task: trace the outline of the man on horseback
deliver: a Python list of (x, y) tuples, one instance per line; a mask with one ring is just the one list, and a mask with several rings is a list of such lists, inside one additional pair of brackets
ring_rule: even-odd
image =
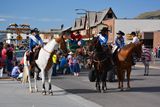
[(112, 57), (112, 53), (108, 46), (108, 31), (110, 31), (107, 27), (103, 27), (101, 30), (101, 31), (98, 35), (98, 39), (101, 45), (102, 46), (104, 51), (110, 51), (108, 52), (107, 52), (110, 57), (110, 59), (113, 66), (114, 64)]
[(31, 35), (29, 37), (29, 50), (33, 52), (38, 48), (43, 46), (44, 44), (40, 36), (39, 35), (39, 30), (36, 28), (35, 28), (31, 30)]
[(41, 47), (43, 47), (44, 44), (40, 36), (39, 35), (39, 30), (36, 28), (35, 28), (31, 30), (31, 35), (29, 37), (29, 54), (30, 52), (29, 60), (31, 67), (35, 67), (36, 65), (35, 66), (35, 61), (38, 57), (39, 52)]
[(117, 37), (115, 39), (115, 45), (119, 48), (121, 48), (125, 46), (125, 41), (123, 35), (124, 37), (125, 33), (121, 31), (120, 30), (117, 34)]
[(98, 38), (100, 42), (103, 47), (107, 47), (108, 37), (108, 31), (109, 31), (107, 27), (103, 27), (101, 30), (101, 31), (98, 35), (99, 38)]
[[(133, 38), (132, 43), (136, 44), (139, 43), (139, 40), (135, 32), (131, 32), (131, 34), (130, 34)], [(134, 52), (132, 55), (132, 65), (135, 65), (136, 64), (135, 59), (136, 57), (134, 56), (136, 56)]]
[(132, 43), (133, 43), (137, 44), (139, 41), (139, 40), (135, 32), (131, 32), (131, 34), (130, 34), (133, 38)]

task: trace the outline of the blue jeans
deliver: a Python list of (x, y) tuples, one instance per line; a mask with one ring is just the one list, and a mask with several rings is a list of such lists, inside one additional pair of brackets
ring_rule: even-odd
[(13, 60), (7, 59), (7, 70), (10, 74), (12, 72), (13, 66), (12, 61)]
[(57, 75), (57, 71), (56, 70), (57, 64), (55, 62), (52, 67), (52, 76), (56, 76)]
[(74, 74), (73, 73), (73, 65), (69, 65), (70, 73)]
[(73, 70), (75, 73), (79, 73), (80, 72), (80, 68), (78, 63), (75, 63), (73, 66)]

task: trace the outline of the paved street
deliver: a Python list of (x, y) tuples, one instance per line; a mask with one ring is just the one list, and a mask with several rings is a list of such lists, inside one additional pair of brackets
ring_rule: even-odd
[[(27, 85), (22, 85), (19, 81), (7, 80), (0, 80), (0, 107), (100, 107), (99, 105), (95, 103), (85, 99), (79, 96), (69, 93), (65, 92), (64, 90), (59, 88), (55, 86), (53, 86), (54, 95), (52, 96), (47, 95), (45, 96), (42, 95), (41, 92), (35, 93), (29, 93)], [(38, 83), (40, 88), (40, 80)]]
[(160, 87), (159, 83), (160, 79), (160, 70), (154, 69), (151, 70), (150, 75), (151, 76), (143, 76), (143, 68), (137, 68), (133, 69), (131, 79), (131, 84), (132, 88), (131, 90), (127, 90), (122, 92), (118, 89), (117, 88), (117, 82), (109, 83), (107, 84), (108, 88), (108, 92), (106, 93), (97, 93), (95, 90), (95, 84), (89, 82), (87, 76), (86, 78), (87, 73), (86, 72), (82, 73), (80, 77), (67, 76), (63, 76), (57, 77), (52, 81), (53, 84), (66, 90), (67, 92), (72, 93), (94, 102), (101, 105), (105, 107), (149, 107), (153, 106), (155, 107), (159, 107), (160, 103), (159, 101), (160, 97)]
[[(90, 82), (89, 81), (87, 75), (87, 71), (82, 71), (80, 76), (76, 77), (72, 75), (59, 76), (53, 77), (52, 82), (54, 95), (52, 96), (47, 95), (45, 96), (42, 95), (41, 92), (35, 93), (29, 93), (28, 89), (28, 85), (22, 85), (19, 81), (7, 80), (0, 80), (0, 106), (3, 107), (57, 107), (109, 107), (151, 107), (151, 106), (155, 107), (159, 107), (160, 103), (159, 98), (160, 100), (160, 87), (159, 83), (160, 79), (160, 69), (158, 69), (153, 68), (158, 66), (152, 66), (150, 71), (150, 75), (148, 76), (143, 76), (143, 71), (144, 69), (141, 63), (137, 63), (139, 64), (134, 68), (133, 68), (131, 76), (131, 85), (132, 89), (130, 90), (126, 90), (122, 92), (118, 89), (117, 88), (117, 82), (115, 82), (107, 83), (108, 89), (107, 93), (97, 93), (95, 90), (95, 84)], [(38, 83), (40, 89), (40, 80)], [(125, 86), (126, 88), (126, 83)]]

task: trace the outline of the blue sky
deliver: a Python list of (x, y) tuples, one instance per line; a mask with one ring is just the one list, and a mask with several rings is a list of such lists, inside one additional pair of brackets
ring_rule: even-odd
[[(160, 0), (0, 0), (0, 30), (5, 30), (7, 26), (11, 23), (23, 24), (24, 23), (30, 24), (32, 28), (36, 27), (40, 29), (41, 30), (48, 30), (52, 28), (60, 28), (61, 25), (64, 24), (64, 27), (68, 27), (72, 26), (75, 18), (79, 17), (80, 16), (75, 13), (78, 13), (74, 10), (78, 8), (83, 9), (85, 9), (91, 11), (96, 11), (103, 10), (103, 9), (111, 7), (119, 19), (120, 18), (131, 18), (135, 17), (140, 14), (140, 13), (149, 11), (160, 10)], [(84, 11), (80, 11), (78, 12), (82, 12)]]

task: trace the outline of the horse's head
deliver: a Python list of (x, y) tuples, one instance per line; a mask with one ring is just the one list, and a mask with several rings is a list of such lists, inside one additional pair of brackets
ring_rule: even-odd
[(63, 35), (57, 38), (55, 38), (56, 42), (61, 46), (59, 46), (60, 48), (63, 52), (64, 53), (68, 53), (68, 51), (66, 43), (64, 38)]
[(92, 45), (93, 49), (94, 50), (98, 52), (102, 52), (103, 50), (99, 40), (98, 37), (93, 37), (92, 41)]

